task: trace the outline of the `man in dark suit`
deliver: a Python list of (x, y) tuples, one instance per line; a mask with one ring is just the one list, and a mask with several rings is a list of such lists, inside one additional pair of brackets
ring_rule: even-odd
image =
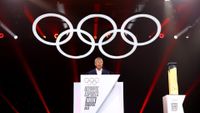
[(88, 72), (87, 74), (94, 74), (99, 75), (106, 74), (110, 74), (110, 71), (107, 70), (103, 68), (103, 59), (101, 57), (97, 57), (97, 59), (96, 57), (94, 63), (96, 68)]

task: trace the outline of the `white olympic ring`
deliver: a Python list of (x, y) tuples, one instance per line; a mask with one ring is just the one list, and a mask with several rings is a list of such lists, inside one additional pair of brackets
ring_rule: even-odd
[[(41, 42), (47, 45), (52, 46), (56, 46), (57, 50), (63, 55), (66, 57), (74, 59), (79, 59), (84, 58), (88, 56), (94, 51), (96, 45), (99, 49), (102, 54), (109, 58), (114, 59), (120, 59), (125, 58), (129, 56), (136, 50), (137, 46), (144, 46), (149, 44), (156, 40), (159, 36), (161, 32), (161, 25), (160, 23), (154, 16), (146, 14), (138, 14), (130, 17), (124, 21), (121, 27), (121, 29), (117, 29), (117, 26), (114, 20), (108, 16), (103, 14), (91, 14), (85, 17), (78, 23), (77, 28), (78, 29), (74, 29), (73, 26), (69, 20), (65, 17), (61, 15), (53, 13), (46, 13), (48, 14), (39, 15), (41, 16), (37, 17), (33, 23), (32, 28), (33, 33), (36, 38)], [(41, 20), (48, 17), (55, 17), (61, 19), (68, 24), (69, 27), (70, 28), (60, 33), (56, 39), (56, 42), (50, 42), (45, 40), (39, 36), (36, 29), (39, 22)], [(151, 39), (145, 42), (138, 42), (137, 39), (134, 34), (129, 31), (125, 29), (126, 25), (131, 21), (138, 18), (147, 18), (153, 20), (156, 24), (157, 28), (157, 32), (156, 33)], [(96, 18), (97, 17), (105, 19), (111, 23), (113, 27), (113, 30), (110, 30), (102, 35), (97, 43), (95, 41), (92, 35), (86, 31), (81, 29), (83, 23), (89, 19), (94, 18)], [(67, 43), (72, 37), (74, 32), (76, 32), (81, 41), (85, 43), (86, 44), (91, 46), (90, 50), (86, 53), (82, 55), (73, 56), (66, 53), (61, 49), (60, 45)], [(116, 36), (118, 32), (120, 32), (122, 39), (127, 43), (134, 46), (133, 47), (128, 53), (127, 53), (123, 55), (111, 55), (105, 52), (102, 46), (107, 44), (111, 42)], [(133, 40), (134, 41), (130, 41), (125, 35), (126, 34), (130, 35)], [(104, 40), (106, 36), (110, 35), (111, 33), (112, 35), (108, 40), (104, 41), (102, 40)], [(89, 41), (84, 38), (83, 38), (82, 34), (83, 34), (89, 37), (90, 41)], [(65, 39), (61, 41), (61, 38), (66, 34), (69, 36)]]
[(85, 77), (84, 82), (90, 85), (95, 85), (99, 82), (99, 78), (86, 78)]

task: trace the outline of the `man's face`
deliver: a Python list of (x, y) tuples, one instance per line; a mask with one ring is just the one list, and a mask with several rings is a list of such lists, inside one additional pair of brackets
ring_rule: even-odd
[(95, 61), (95, 65), (98, 70), (100, 70), (103, 66), (103, 60), (101, 59), (96, 59)]

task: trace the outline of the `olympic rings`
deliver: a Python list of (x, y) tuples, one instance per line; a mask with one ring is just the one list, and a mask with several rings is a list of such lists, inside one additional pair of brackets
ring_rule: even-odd
[[(114, 32), (118, 33), (116, 32), (120, 32), (124, 34), (125, 33), (130, 35), (134, 42), (134, 44), (129, 43), (129, 41), (125, 40), (124, 41), (131, 45), (134, 45), (132, 49), (127, 53), (123, 55), (116, 56), (112, 55), (109, 54), (104, 51), (102, 45), (103, 45), (102, 42), (105, 37), (109, 34), (113, 32), (113, 30), (111, 30), (102, 35), (100, 39), (99, 40), (99, 46), (98, 44), (99, 49), (103, 55), (104, 55), (109, 58), (116, 59), (121, 59), (127, 57), (133, 53), (136, 49), (137, 48), (136, 44), (138, 43), (136, 38), (135, 35), (133, 35), (130, 31), (126, 30), (120, 30), (118, 29)], [(113, 40), (111, 37), (112, 40), (107, 40), (107, 43), (104, 44), (106, 44)]]
[[(160, 23), (154, 16), (145, 14), (140, 14), (132, 16), (125, 20), (121, 27), (121, 30), (124, 30), (129, 21), (130, 22), (132, 20), (143, 17), (146, 18), (148, 18), (152, 20), (156, 23), (157, 29), (157, 31), (155, 35), (148, 41), (144, 42), (136, 43), (136, 46), (142, 46), (147, 45), (151, 43), (156, 40), (159, 36), (161, 31), (161, 27)], [(133, 46), (133, 43), (128, 40), (122, 32), (121, 34), (122, 38), (128, 42), (132, 43)]]
[(99, 78), (85, 78), (84, 81), (86, 84), (93, 85), (97, 85), (95, 84), (99, 83)]
[[(33, 23), (32, 28), (33, 33), (36, 38), (43, 43), (47, 45), (54, 46), (57, 44), (53, 42), (50, 42), (44, 40), (44, 39), (39, 36), (36, 30), (38, 22), (43, 19), (47, 17), (56, 17), (61, 19), (68, 24), (69, 28), (69, 30), (73, 30), (73, 27), (71, 23), (68, 19), (61, 15), (53, 13), (47, 13), (45, 14), (44, 14), (36, 18)], [(72, 38), (73, 34), (73, 32), (71, 32), (71, 33), (66, 39), (61, 42), (60, 41), (60, 45), (64, 44), (70, 40)]]
[[(61, 15), (53, 13), (48, 13), (41, 15), (35, 19), (34, 23), (33, 21), (32, 29), (34, 36), (41, 42), (47, 45), (52, 46), (56, 46), (57, 50), (64, 56), (68, 58), (77, 59), (85, 58), (86, 57), (90, 55), (94, 50), (97, 45), (99, 49), (102, 54), (109, 58), (114, 59), (120, 59), (125, 58), (129, 56), (136, 50), (137, 46), (144, 46), (149, 44), (153, 42), (158, 38), (161, 31), (161, 25), (160, 23), (154, 16), (146, 14), (138, 14), (130, 17), (124, 21), (121, 27), (121, 29), (117, 29), (117, 26), (114, 20), (108, 16), (103, 14), (91, 14), (83, 18), (78, 24), (76, 29), (74, 29), (72, 23), (65, 17)], [(45, 40), (39, 36), (37, 32), (36, 27), (39, 21), (48, 17), (55, 17), (61, 19), (68, 24), (69, 27), (70, 28), (60, 33), (56, 39), (56, 42), (50, 42)], [(129, 22), (133, 20), (139, 18), (143, 18), (141, 17), (150, 19), (155, 22), (157, 29), (157, 31), (155, 35), (149, 40), (145, 42), (138, 42), (137, 39), (134, 34), (127, 30), (125, 28)], [(86, 31), (81, 29), (83, 23), (89, 19), (93, 18), (97, 18), (96, 17), (105, 19), (111, 23), (114, 29), (107, 32), (102, 35), (97, 43), (95, 41), (92, 35)], [(66, 53), (61, 49), (60, 45), (67, 43), (72, 37), (74, 32), (76, 32), (80, 40), (86, 44), (91, 46), (90, 50), (84, 54), (82, 55), (73, 56)], [(104, 51), (103, 46), (111, 42), (116, 36), (118, 32), (120, 32), (122, 39), (128, 44), (133, 46), (131, 50), (127, 53), (123, 55), (111, 55)], [(126, 38), (125, 34), (128, 34), (133, 40), (133, 42)], [(89, 37), (90, 41), (89, 41), (84, 38), (83, 38), (82, 34), (83, 34)], [(104, 41), (103, 41), (109, 34), (113, 34), (112, 35), (108, 40)], [(61, 41), (61, 38), (67, 34), (67, 38)]]
[[(95, 48), (95, 41), (91, 35), (92, 34), (90, 34), (87, 32), (82, 30), (76, 31), (78, 30), (67, 30), (63, 32), (57, 37), (56, 41), (56, 45), (57, 49), (60, 53), (66, 57), (70, 58), (79, 59), (89, 56), (94, 50)], [(61, 38), (66, 34), (69, 34), (67, 33), (72, 31), (75, 32), (80, 32), (84, 34), (89, 37), (92, 43), (91, 44), (91, 46), (90, 50), (86, 53), (82, 55), (77, 56), (73, 56), (68, 54), (61, 50), (63, 49), (60, 48), (60, 44), (59, 43)], [(64, 41), (67, 42), (69, 41), (69, 38), (67, 38), (68, 40), (65, 39)], [(86, 44), (90, 45), (90, 44), (86, 43)]]
[[(77, 31), (80, 31), (81, 29), (82, 24), (87, 20), (91, 18), (100, 17), (98, 18), (103, 18), (109, 21), (110, 21), (110, 22), (113, 26), (113, 30), (117, 30), (117, 26), (116, 23), (112, 20), (113, 19), (105, 15), (101, 14), (92, 14), (90, 15), (89, 15), (85, 17), (78, 23), (77, 27)], [(78, 35), (80, 39), (84, 42), (89, 45), (93, 45), (92, 44), (83, 38), (80, 32), (77, 32)], [(108, 42), (112, 41), (115, 37), (117, 34), (117, 32), (113, 32), (115, 33), (106, 41)], [(106, 43), (105, 41), (102, 45), (106, 45), (104, 43)], [(95, 44), (97, 46), (100, 44), (97, 44), (99, 43)]]

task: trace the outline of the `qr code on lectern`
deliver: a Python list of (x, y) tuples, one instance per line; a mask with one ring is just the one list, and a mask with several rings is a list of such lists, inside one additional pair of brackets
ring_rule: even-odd
[(178, 103), (171, 103), (171, 111), (177, 111), (178, 109)]

